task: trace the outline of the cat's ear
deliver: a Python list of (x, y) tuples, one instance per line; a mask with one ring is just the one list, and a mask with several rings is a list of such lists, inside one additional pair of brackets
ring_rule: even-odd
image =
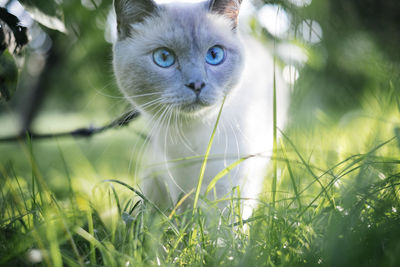
[(116, 14), (117, 22), (118, 38), (123, 39), (130, 35), (131, 31), (130, 24), (138, 23), (143, 21), (145, 17), (152, 15), (157, 8), (157, 4), (152, 0), (114, 0), (114, 7)]
[(238, 19), (239, 11), (242, 0), (210, 0), (209, 5), (209, 11), (214, 12), (224, 16), (231, 20), (232, 22), (233, 29), (236, 29), (238, 21)]

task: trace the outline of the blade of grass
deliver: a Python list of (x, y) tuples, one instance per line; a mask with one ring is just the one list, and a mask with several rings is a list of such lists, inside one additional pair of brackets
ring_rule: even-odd
[[(129, 199), (125, 205), (124, 206), (124, 207), (122, 211), (127, 212), (128, 208), (129, 208), (133, 201), (132, 199)], [(129, 211), (128, 213), (130, 214)]]
[(314, 179), (320, 186), (323, 192), (326, 196), (330, 203), (333, 208), (335, 208), (335, 204), (333, 198), (332, 199), (325, 187), (319, 179), (320, 178), (316, 175), (315, 175), (313, 171), (309, 165), (304, 159), (301, 154), (298, 150), (297, 148), (288, 136), (281, 131), (280, 130), (281, 133), (286, 139), (293, 148), (295, 152), (302, 162), (303, 164)]
[(54, 222), (50, 222), (50, 218), (44, 218), (49, 221), (46, 226), (46, 233), (49, 243), (50, 256), (52, 261), (52, 266), (59, 267), (63, 266), (62, 263), (62, 258), (59, 245), (59, 240), (58, 240), (56, 227), (54, 224)]
[(137, 201), (130, 210), (129, 213), (129, 214), (133, 214), (132, 213), (137, 207), (139, 207), (139, 205), (143, 202), (141, 201)]
[(63, 153), (62, 151), (59, 143), (57, 139), (57, 146), (60, 156), (64, 168), (65, 174), (68, 182), (68, 186), (69, 194), (68, 193), (69, 200), (74, 214), (75, 216), (76, 210), (75, 212), (75, 207), (73, 199), (73, 195), (72, 181), (69, 169)]
[(19, 191), (22, 201), (23, 199), (24, 206), (26, 211), (28, 211), (27, 201), (26, 200), (25, 195), (24, 195), (18, 178), (12, 165), (10, 163), (11, 167), (10, 165), (10, 170), (12, 174), (12, 175), (16, 181), (18, 186)]
[(178, 202), (175, 206), (174, 209), (173, 209), (168, 217), (170, 219), (172, 219), (173, 215), (177, 212), (176, 211), (189, 196), (193, 193), (194, 193), (194, 189), (192, 189), (192, 190), (183, 196)]
[[(349, 161), (353, 159), (356, 159), (353, 161), (337, 174), (336, 176), (331, 174), (334, 178), (343, 176), (343, 173), (348, 173), (347, 169), (349, 169), (358, 163), (363, 161), (368, 155), (369, 157), (371, 152), (372, 153), (378, 150), (378, 149), (394, 140), (397, 137), (394, 137), (378, 145), (370, 151), (364, 154), (360, 154), (352, 155), (347, 158), (336, 164), (332, 167), (325, 171), (324, 172), (324, 173), (319, 176), (318, 175), (318, 180), (338, 167)], [(314, 180), (307, 186), (299, 192), (299, 196), (303, 193), (314, 184), (317, 180)], [(292, 204), (290, 202), (289, 206)]]
[(240, 225), (240, 229), (244, 230), (243, 229), (243, 220), (241, 212), (241, 207), (240, 203), (241, 197), (240, 187), (238, 185), (236, 188), (237, 196), (238, 200), (237, 201), (237, 214), (239, 221)]
[[(276, 188), (277, 184), (277, 159), (276, 161), (277, 153), (277, 104), (276, 83), (276, 57), (274, 52), (273, 61), (273, 158), (273, 169), (272, 190), (272, 208), (275, 208)], [(274, 49), (276, 49), (276, 42), (274, 39)], [(278, 11), (279, 13), (279, 8)]]
[[(23, 212), (24, 207), (21, 203), (21, 201), (25, 203), (23, 199), (23, 195), (19, 195), (14, 188), (12, 181), (12, 177), (9, 176), (3, 166), (0, 166), (0, 174), (1, 174), (5, 177), (4, 186), (9, 189), (8, 190), (8, 191), (11, 196), (10, 203), (12, 198), (12, 200), (13, 200), (10, 206), (9, 212), (10, 210), (11, 214), (9, 214), (9, 218), (14, 218), (18, 217), (22, 218), (21, 215), (25, 213), (24, 211)], [(5, 204), (9, 201), (5, 200)], [(25, 211), (27, 211), (26, 207)]]
[[(115, 216), (110, 216), (111, 228), (111, 243), (114, 244), (116, 231), (116, 221)], [(108, 200), (109, 210), (112, 211), (113, 209), (112, 197), (111, 196), (112, 190), (108, 189)], [(110, 186), (111, 189), (112, 187), (112, 185), (108, 185)], [(120, 216), (120, 212), (118, 215)]]
[(56, 211), (58, 213), (58, 217), (61, 218), (64, 228), (66, 232), (72, 248), (74, 253), (78, 260), (80, 266), (84, 266), (84, 264), (81, 255), (80, 255), (77, 247), (72, 235), (65, 218), (66, 218), (66, 216), (63, 211), (63, 210), (58, 203), (58, 202), (54, 195), (51, 195), (51, 197), (57, 208)]
[(186, 230), (190, 224), (186, 224), (182, 229), (178, 238), (175, 242), (175, 243), (169, 251), (167, 256), (166, 261), (167, 262), (169, 261), (173, 254), (176, 250), (178, 246), (183, 240), (183, 239), (186, 235)]
[(110, 185), (111, 189), (113, 193), (114, 198), (116, 202), (118, 210), (118, 214), (121, 215), (122, 213), (122, 211), (119, 198), (117, 193), (113, 185), (111, 183)]
[(234, 168), (242, 162), (252, 157), (254, 157), (254, 155), (250, 155), (250, 156), (243, 157), (236, 161), (231, 164), (221, 171), (212, 179), (208, 185), (205, 194), (204, 192), (204, 196), (208, 196), (207, 195), (215, 186), (218, 181), (226, 175)]
[(225, 101), (226, 97), (224, 97), (214, 126), (207, 148), (201, 168), (195, 195), (193, 207), (193, 214), (194, 214), (197, 207), (197, 205), (203, 180), (207, 162), (212, 145), (220, 118)]
[[(90, 235), (94, 236), (94, 227), (92, 213), (90, 209), (87, 209), (86, 213), (87, 215), (88, 226), (88, 230)], [(94, 243), (90, 242), (89, 243), (90, 250), (89, 254), (89, 258), (90, 262), (92, 265), (96, 265), (96, 253)]]
[(78, 264), (77, 264), (73, 258), (69, 256), (64, 253), (62, 256), (63, 260), (66, 264), (66, 266), (73, 267), (74, 267), (83, 266)]
[(74, 231), (77, 234), (90, 243), (92, 243), (94, 247), (98, 248), (100, 251), (103, 257), (104, 264), (107, 266), (116, 266), (115, 262), (110, 254), (110, 253), (106, 247), (92, 235), (80, 227), (76, 227)]
[(298, 194), (297, 186), (295, 181), (290, 163), (288, 159), (286, 149), (282, 139), (280, 141), (283, 154), (284, 157), (286, 162), (287, 169), (289, 173), (289, 175), (295, 195), (297, 201), (300, 209), (302, 208), (302, 206), (299, 193)]
[[(348, 174), (355, 171), (359, 169), (363, 166), (357, 166), (349, 170), (349, 168), (353, 167), (356, 164), (360, 162), (366, 158), (371, 154), (375, 152), (382, 147), (387, 144), (394, 140), (397, 137), (394, 137), (378, 145), (368, 152), (364, 154), (360, 155), (360, 158), (358, 158), (349, 164), (345, 169), (341, 171), (339, 175), (335, 176), (334, 177), (328, 184), (326, 187), (328, 189), (332, 187), (336, 181), (342, 178)], [(323, 191), (321, 191), (309, 204), (307, 207), (302, 210), (298, 216), (301, 217), (306, 211), (308, 209), (313, 205), (318, 198), (322, 195)], [(343, 161), (344, 162), (348, 160)]]
[[(335, 178), (335, 177), (331, 172), (338, 167), (343, 164), (351, 160), (352, 159), (357, 157), (361, 155), (352, 155), (346, 159), (336, 164), (332, 167), (325, 171), (319, 176), (318, 175), (318, 179), (320, 179), (327, 174), (329, 174)], [(314, 180), (311, 182), (304, 188), (299, 192), (299, 195), (301, 195), (311, 187), (316, 181), (317, 180)], [(288, 207), (289, 207), (294, 203), (296, 199), (294, 199), (289, 203)], [(301, 161), (300, 164), (302, 164)], [(297, 163), (299, 162), (294, 162)]]
[(161, 211), (157, 205), (156, 205), (142, 194), (142, 193), (125, 183), (121, 181), (113, 179), (108, 179), (106, 180), (101, 181), (104, 182), (111, 182), (119, 184), (126, 187), (127, 188), (136, 194), (141, 198), (147, 203), (148, 203), (161, 215), (165, 218), (177, 236), (179, 235), (179, 231), (177, 230), (175, 225), (171, 222), (170, 221), (168, 217)]

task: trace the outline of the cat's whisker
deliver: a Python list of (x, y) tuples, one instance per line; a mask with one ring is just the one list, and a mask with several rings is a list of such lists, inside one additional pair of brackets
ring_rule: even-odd
[[(233, 133), (236, 146), (237, 155), (236, 160), (239, 160), (241, 156), (240, 154), (240, 150), (238, 138), (236, 133), (237, 129), (234, 129), (234, 126), (231, 121), (228, 121), (228, 123)], [(240, 165), (238, 166), (237, 167), (238, 171), (240, 169)], [(235, 128), (237, 128), (236, 126)]]
[[(156, 120), (153, 125), (147, 137), (140, 147), (138, 152), (138, 156), (139, 160), (136, 161), (135, 168), (135, 175), (137, 178), (137, 175), (139, 171), (139, 166), (142, 166), (144, 150), (152, 137), (153, 130), (157, 123), (157, 120)], [(150, 121), (151, 123), (153, 120), (153, 118), (158, 117), (156, 116), (160, 113), (162, 113), (163, 109), (160, 109), (154, 114)], [(131, 172), (132, 162), (133, 155), (134, 151), (132, 151), (131, 158), (128, 169), (129, 173)]]
[(179, 116), (179, 111), (177, 111), (176, 113), (175, 111), (176, 118), (175, 120), (178, 136), (181, 140), (184, 145), (193, 155), (197, 155), (198, 153), (193, 150), (189, 143), (189, 142), (185, 136), (182, 130), (182, 116)]
[[(138, 150), (136, 149), (141, 141), (141, 139), (137, 140), (134, 145), (131, 152), (129, 162), (128, 169), (128, 173), (131, 173), (132, 167), (133, 158), (136, 153), (137, 155), (137, 159), (135, 162), (135, 168), (134, 177), (135, 179), (139, 177), (140, 167), (141, 166), (142, 166), (144, 155), (144, 151), (151, 138), (151, 132), (149, 132), (144, 140)], [(131, 111), (132, 113), (137, 111), (136, 109), (132, 109)], [(156, 115), (157, 114), (153, 115), (156, 116)]]
[(180, 134), (180, 131), (178, 123), (178, 113), (176, 109), (174, 111), (174, 125), (175, 131), (177, 134), (178, 144), (180, 140), (186, 147), (186, 145)]
[(174, 143), (176, 144), (180, 144), (181, 142), (179, 134), (177, 122), (178, 118), (178, 114), (176, 109), (175, 106), (171, 112), (171, 131), (173, 130), (174, 136), (175, 138)]
[(151, 92), (153, 93), (137, 94), (129, 96), (124, 96), (123, 98), (127, 99), (131, 99), (143, 97), (156, 95), (160, 95), (163, 93), (159, 92)]
[(106, 88), (111, 87), (113, 86), (113, 82), (109, 82), (106, 84), (100, 89), (95, 88), (95, 86), (89, 86), (92, 88), (96, 91), (96, 94), (106, 97), (110, 98), (119, 99), (125, 99), (125, 97), (119, 93), (119, 95), (111, 95), (103, 92)]
[[(144, 110), (145, 109), (147, 109), (153, 106), (157, 107), (162, 105), (158, 105), (161, 104), (161, 101), (158, 99), (151, 101), (146, 103), (142, 105), (138, 105), (138, 107)], [(155, 108), (150, 109), (152, 110)]]
[(228, 144), (229, 146), (228, 142), (229, 142), (227, 133), (224, 121), (221, 125), (224, 131), (223, 131), (225, 139), (224, 142), (225, 140), (225, 146), (223, 155), (224, 167), (228, 166), (227, 160), (228, 148)]
[(162, 102), (163, 101), (159, 98), (152, 100), (142, 105), (137, 105), (138, 109), (143, 110), (147, 111), (146, 112), (151, 114), (155, 110), (163, 107)]
[[(165, 120), (166, 124), (164, 126), (166, 127), (165, 140), (169, 137), (172, 143), (174, 144), (173, 140), (173, 136), (170, 131), (169, 128), (170, 130), (171, 121), (172, 111), (171, 111), (173, 107), (171, 106), (169, 106), (167, 112)], [(166, 144), (166, 141), (165, 142)]]
[[(138, 161), (136, 161), (135, 168), (135, 174), (136, 176), (139, 171), (139, 167), (143, 165), (143, 157), (146, 147), (150, 141), (155, 135), (158, 130), (162, 120), (166, 112), (167, 108), (168, 107), (165, 107), (160, 109), (151, 117), (150, 122), (152, 122), (151, 128), (147, 137), (145, 141), (144, 141), (139, 149), (139, 154), (140, 156)], [(161, 114), (160, 116), (158, 115)]]
[(126, 98), (126, 97), (119, 95), (121, 96), (115, 95), (110, 95), (97, 90), (96, 93), (99, 95), (109, 98), (116, 99), (120, 99), (125, 100)]
[(246, 141), (247, 142), (249, 142), (250, 144), (251, 141), (249, 137), (244, 133), (242, 129), (239, 125), (240, 125), (236, 118), (234, 117), (233, 119), (234, 121), (230, 123), (234, 124), (239, 133)]
[(107, 107), (107, 114), (111, 114), (114, 113), (115, 110), (119, 110), (120, 105), (121, 106), (123, 106), (127, 105), (126, 101), (123, 99), (119, 99), (118, 101), (112, 102), (114, 103), (108, 106)]
[(162, 102), (162, 98), (160, 97), (153, 99), (143, 104), (139, 105), (139, 106), (143, 107), (149, 104), (157, 102), (156, 103), (158, 102), (160, 103)]
[(170, 112), (169, 110), (169, 115), (168, 119), (166, 123), (168, 124), (168, 130), (170, 134), (170, 139), (173, 144), (178, 144), (178, 141), (176, 133), (174, 127), (174, 114), (174, 107), (171, 107)]
[[(171, 124), (167, 123), (167, 132), (164, 138), (164, 160), (166, 165), (166, 169), (169, 177), (177, 188), (182, 192), (182, 193), (187, 194), (187, 193), (178, 183), (171, 172), (170, 168), (169, 167), (167, 155), (168, 154), (167, 147), (167, 138), (170, 125)], [(173, 106), (171, 105), (169, 110), (170, 112), (173, 110)]]
[(193, 149), (190, 144), (190, 142), (188, 138), (186, 137), (184, 132), (182, 128), (183, 124), (183, 120), (181, 115), (179, 118), (180, 122), (178, 128), (179, 126), (179, 130), (183, 139), (184, 139), (184, 141), (187, 145), (187, 146), (189, 149), (194, 155), (198, 155), (199, 154), (195, 151)]

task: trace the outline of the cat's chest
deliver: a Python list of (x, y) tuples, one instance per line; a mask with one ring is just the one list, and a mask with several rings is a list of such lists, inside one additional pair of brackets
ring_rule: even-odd
[[(210, 145), (210, 140), (213, 133), (216, 118), (207, 122), (192, 123), (191, 125), (170, 125), (160, 131), (154, 139), (153, 146), (153, 156), (149, 159), (152, 161), (157, 161), (160, 163), (173, 162), (177, 164), (182, 164), (188, 166), (197, 166), (201, 164), (207, 151), (208, 146), (210, 146), (209, 158), (211, 162), (217, 162), (221, 165), (225, 165), (237, 159), (243, 154), (245, 145), (238, 126), (226, 122), (222, 117), (214, 133), (213, 141)], [(220, 171), (220, 169), (214, 171)]]
[[(206, 124), (201, 123), (185, 128), (174, 128), (169, 130), (165, 129), (156, 136), (153, 145), (153, 152), (149, 159), (157, 168), (158, 173), (165, 173), (164, 181), (169, 184), (169, 189), (175, 196), (179, 195), (182, 190), (187, 193), (196, 186), (196, 185), (208, 146), (211, 145), (206, 169), (204, 175), (204, 185), (208, 184), (212, 178), (233, 162), (240, 158), (242, 143), (238, 136), (234, 136), (233, 128), (227, 126), (221, 121), (215, 132), (212, 144), (210, 144), (210, 139), (214, 129), (215, 121)], [(231, 181), (227, 179), (217, 185), (218, 191), (224, 192), (226, 188), (230, 188)], [(237, 170), (234, 170), (230, 175), (231, 178), (237, 175)]]
[(211, 123), (193, 123), (189, 125), (179, 124), (169, 125), (163, 129), (155, 136), (153, 146), (156, 152), (161, 152), (160, 155), (163, 155), (170, 160), (186, 157), (200, 156), (205, 154), (213, 129)]

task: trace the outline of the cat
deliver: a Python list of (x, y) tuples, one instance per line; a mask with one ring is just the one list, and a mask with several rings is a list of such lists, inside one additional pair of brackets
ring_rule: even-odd
[[(244, 43), (238, 28), (238, 17), (241, 0), (212, 0), (208, 2), (158, 4), (150, 0), (114, 0), (118, 36), (113, 46), (113, 66), (118, 85), (127, 100), (144, 115), (150, 129), (151, 147), (147, 152), (149, 166), (157, 166), (158, 174), (153, 173), (144, 178), (141, 186), (145, 196), (163, 208), (173, 207), (182, 196), (186, 195), (197, 186), (200, 170), (221, 105), (224, 104), (206, 167), (201, 190), (202, 195), (214, 176), (234, 162), (244, 157), (248, 157), (215, 184), (215, 191), (209, 197), (229, 197), (234, 187), (239, 186), (241, 198), (246, 199), (243, 217), (249, 217), (263, 186), (267, 165), (272, 152), (273, 132), (273, 60), (265, 48), (252, 38), (246, 37)], [(288, 91), (279, 80), (279, 76), (276, 71), (278, 82), (278, 116), (282, 128), (285, 120), (288, 98)], [(192, 193), (185, 202), (190, 203), (193, 198)]]

